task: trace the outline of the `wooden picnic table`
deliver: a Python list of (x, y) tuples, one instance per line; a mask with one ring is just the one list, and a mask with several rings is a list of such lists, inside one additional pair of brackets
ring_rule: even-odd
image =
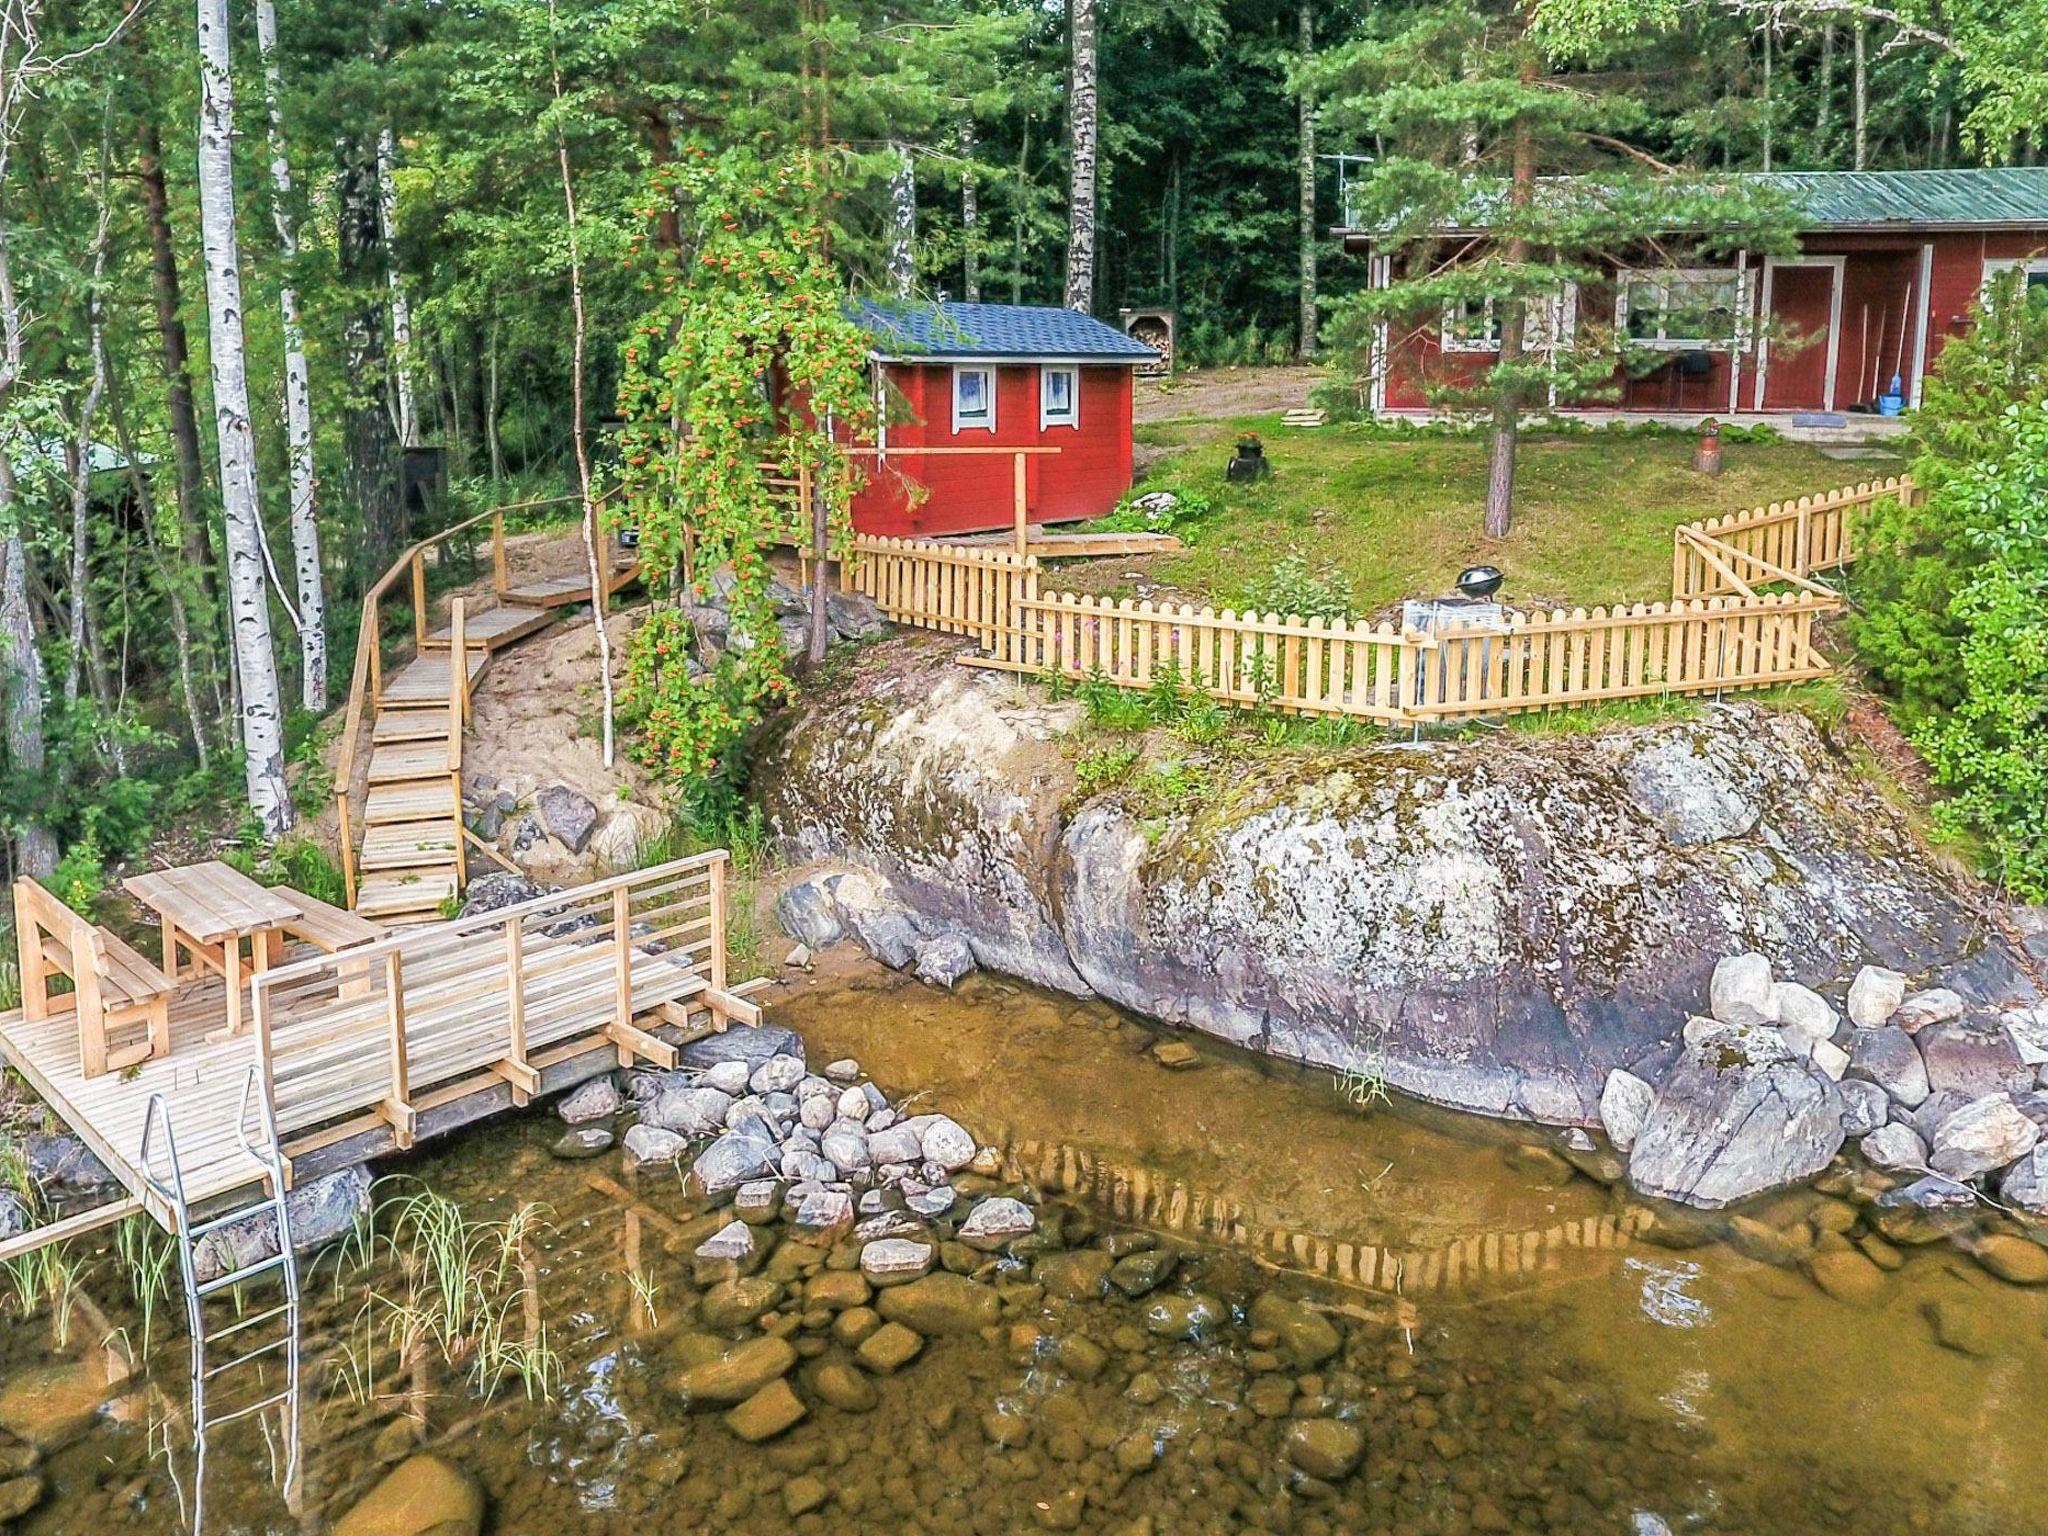
[(225, 978), (228, 1035), (240, 1034), (243, 1023), (243, 942), (249, 943), (249, 969), (260, 974), (282, 958), (284, 929), (303, 920), (306, 912), (289, 889), (267, 888), (220, 861), (207, 862), (131, 876), (123, 884), (138, 901), (157, 912), (162, 926), (163, 971), (175, 981), (184, 973), (181, 952)]

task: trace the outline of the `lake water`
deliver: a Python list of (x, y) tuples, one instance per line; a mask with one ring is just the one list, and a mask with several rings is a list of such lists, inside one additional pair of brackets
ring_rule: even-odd
[[(986, 1332), (938, 1335), (893, 1375), (854, 1368), (844, 1305), (792, 1294), (760, 1324), (708, 1326), (693, 1248), (720, 1221), (687, 1198), (676, 1175), (552, 1158), (553, 1116), (513, 1117), (410, 1159), (380, 1197), (437, 1189), (481, 1222), (539, 1201), (544, 1219), (505, 1259), (502, 1326), (511, 1341), (545, 1339), (553, 1397), (529, 1399), (514, 1373), (486, 1399), (474, 1382), (476, 1353), (394, 1343), (395, 1303), (419, 1289), (399, 1256), (317, 1265), (309, 1278), (299, 1474), (288, 1502), (274, 1482), (283, 1451), (274, 1421), (247, 1419), (209, 1437), (206, 1530), (330, 1530), (394, 1464), (427, 1447), (482, 1484), (491, 1531), (1256, 1532), (2020, 1532), (2048, 1527), (2048, 1293), (1995, 1279), (1955, 1242), (1896, 1247), (1874, 1239), (1858, 1203), (1806, 1191), (1763, 1203), (1731, 1244), (1721, 1223), (1648, 1208), (1560, 1161), (1547, 1134), (1347, 1096), (1333, 1080), (1197, 1041), (1199, 1066), (1170, 1071), (1149, 1054), (1160, 1033), (1118, 1012), (978, 976), (949, 997), (893, 976), (864, 973), (785, 988), (769, 1016), (804, 1033), (813, 1064), (852, 1055), (890, 1096), (944, 1111), (1008, 1155), (1004, 1182), (1028, 1184), (1073, 1247), (1158, 1243), (1183, 1255), (1174, 1277), (1149, 1295), (1070, 1300), (1057, 1294), (1081, 1266), (1019, 1264), (998, 1282), (1003, 1312)], [(57, 1443), (36, 1468), (47, 1492), (16, 1528), (29, 1533), (187, 1530), (191, 1498), (186, 1355), (176, 1306), (159, 1305), (140, 1373), (82, 1433), (50, 1427), (140, 1352), (143, 1324), (110, 1252), (80, 1276), (61, 1347), (46, 1302), (25, 1322), (10, 1291), (0, 1337), (0, 1424)], [(713, 1333), (750, 1337), (786, 1333), (803, 1359), (788, 1376), (807, 1415), (780, 1436), (750, 1444), (674, 1389)], [(1310, 1363), (1250, 1316), (1266, 1292), (1307, 1304), (1336, 1342)], [(1854, 1248), (1889, 1265), (1851, 1301), (1823, 1294), (1803, 1267), (1811, 1254)], [(1335, 1472), (1298, 1444), (1306, 1421), (1336, 1421), (1363, 1436), (1354, 1470)], [(1211, 1321), (1182, 1333), (1195, 1292), (1218, 1304)], [(828, 1364), (840, 1368), (838, 1391), (815, 1389)]]

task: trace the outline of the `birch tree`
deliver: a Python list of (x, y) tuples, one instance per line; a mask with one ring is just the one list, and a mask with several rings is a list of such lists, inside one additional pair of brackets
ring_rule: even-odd
[[(1315, 218), (1315, 96), (1306, 83), (1297, 86), (1299, 135), (1298, 164), (1298, 224), (1300, 276), (1298, 350), (1302, 361), (1312, 360), (1317, 350), (1318, 262), (1319, 238)], [(1299, 62), (1305, 70), (1314, 57), (1313, 15), (1310, 0), (1301, 0), (1298, 17)]]
[(239, 249), (236, 229), (232, 153), (234, 114), (227, 0), (195, 0), (200, 76), (198, 181), (214, 404), (224, 518), (224, 549), (234, 657), (240, 684), (240, 723), (248, 804), (266, 835), (274, 837), (291, 828), (293, 816), (284, 770), (281, 703), (267, 594), (254, 443), (247, 382)]
[(397, 191), (395, 177), (396, 136), (388, 124), (380, 129), (377, 146), (378, 222), (388, 276), (392, 348), (390, 360), (394, 376), (397, 413), (396, 425), (400, 448), (413, 446), (417, 440), (417, 407), (411, 372), (412, 329), (411, 313), (397, 252)]
[(318, 714), (327, 708), (327, 649), (324, 609), (324, 586), (314, 463), (310, 382), (295, 274), (299, 244), (282, 111), (282, 78), (277, 56), (276, 0), (256, 0), (256, 26), (264, 77), (273, 220), (278, 238), (282, 270), (279, 294), (284, 352), (285, 413), (290, 492), (290, 529), (294, 563), (301, 658), (303, 707)]
[(962, 297), (965, 302), (976, 303), (980, 301), (979, 260), (980, 224), (976, 180), (974, 123), (971, 114), (961, 118), (958, 130), (959, 151), (961, 162)]
[(1086, 313), (1092, 312), (1095, 281), (1097, 197), (1098, 111), (1098, 0), (1068, 0), (1070, 47), (1068, 118), (1069, 164), (1069, 217), (1064, 306)]
[(895, 164), (890, 180), (892, 220), (888, 264), (889, 283), (892, 293), (899, 299), (908, 300), (913, 296), (916, 278), (916, 191), (915, 164), (909, 147), (900, 143), (892, 147)]

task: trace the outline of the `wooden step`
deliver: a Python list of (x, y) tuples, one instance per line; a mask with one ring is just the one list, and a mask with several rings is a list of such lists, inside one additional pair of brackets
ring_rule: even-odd
[(421, 868), (455, 867), (456, 834), (450, 820), (444, 816), (434, 820), (374, 824), (365, 828), (358, 864), (365, 871), (391, 871)]
[[(534, 578), (504, 589), (498, 595), (505, 604), (517, 606), (551, 608), (590, 601), (591, 582), (585, 573), (561, 576)], [(638, 578), (641, 567), (636, 563), (613, 566), (609, 580), (610, 588), (614, 591)]]
[[(547, 607), (503, 604), (467, 615), (465, 621), (465, 646), (470, 649), (495, 650), (546, 627), (555, 617)], [(422, 649), (446, 651), (451, 641), (451, 626), (444, 625), (429, 634)]]
[(452, 870), (444, 872), (394, 874), (382, 873), (370, 876), (359, 882), (355, 910), (362, 916), (376, 920), (402, 919), (409, 915), (437, 918), (443, 903), (456, 894), (456, 880)]
[(364, 807), (364, 825), (371, 826), (402, 822), (438, 821), (452, 828), (458, 809), (450, 778), (444, 774), (437, 778), (403, 781), (398, 783), (374, 785), (369, 790)]
[(381, 746), (373, 751), (368, 771), (368, 782), (373, 785), (428, 779), (449, 774), (449, 745), (445, 738), (441, 740)]
[[(444, 653), (421, 655), (385, 679), (378, 700), (379, 710), (447, 707), (450, 681), (449, 659)], [(472, 686), (487, 664), (489, 653), (469, 650), (467, 655), (469, 676)]]
[(373, 722), (372, 741), (374, 748), (392, 744), (431, 741), (446, 743), (448, 730), (447, 714), (423, 709), (404, 709), (380, 715)]

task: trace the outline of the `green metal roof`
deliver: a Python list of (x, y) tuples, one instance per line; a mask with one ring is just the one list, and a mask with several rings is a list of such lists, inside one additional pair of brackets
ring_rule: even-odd
[(1812, 227), (1927, 226), (2048, 226), (2048, 167), (2013, 167), (1899, 171), (1837, 171), (1773, 173), (1758, 178), (1785, 190), (1812, 221)]

